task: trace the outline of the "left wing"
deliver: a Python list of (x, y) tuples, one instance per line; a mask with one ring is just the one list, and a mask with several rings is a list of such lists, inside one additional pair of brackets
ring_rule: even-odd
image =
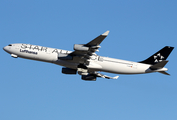
[(90, 73), (86, 75), (82, 75), (82, 80), (92, 81), (96, 81), (96, 78), (99, 77), (105, 78), (108, 79), (116, 79), (120, 76), (110, 77), (106, 75), (103, 75), (103, 74), (96, 72), (92, 72), (94, 73)]
[(98, 77), (100, 77), (110, 79), (118, 79), (119, 76), (111, 77), (110, 77), (106, 75), (100, 74), (102, 73), (95, 72), (94, 74)]

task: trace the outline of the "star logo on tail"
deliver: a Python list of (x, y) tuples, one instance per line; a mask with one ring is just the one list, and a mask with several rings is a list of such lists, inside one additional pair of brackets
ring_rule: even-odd
[(153, 62), (161, 62), (164, 58), (159, 52), (155, 57), (154, 55), (154, 59), (155, 61)]

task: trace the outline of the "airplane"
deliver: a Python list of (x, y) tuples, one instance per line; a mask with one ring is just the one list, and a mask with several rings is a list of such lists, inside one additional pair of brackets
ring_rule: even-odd
[(58, 65), (63, 66), (62, 71), (63, 74), (77, 74), (81, 75), (82, 80), (91, 81), (96, 81), (97, 77), (105, 78), (110, 79), (116, 79), (120, 76), (110, 77), (109, 76), (99, 73), (101, 72), (105, 72), (117, 74), (140, 74), (158, 72), (166, 75), (170, 75), (166, 72), (168, 69), (164, 67), (167, 63), (167, 58), (174, 48), (175, 47), (166, 46), (148, 58), (144, 60), (139, 62), (135, 62), (112, 58), (100, 56), (96, 54), (96, 53), (101, 46), (100, 45), (102, 41), (106, 38), (110, 31), (106, 31), (106, 32), (100, 35), (91, 41), (86, 44), (74, 44), (74, 51), (70, 51), (59, 49), (46, 47), (35, 45), (21, 43), (13, 44), (8, 44), (10, 45), (4, 47), (3, 49), (13, 57), (18, 59), (18, 57), (28, 59), (46, 62), (52, 63)]

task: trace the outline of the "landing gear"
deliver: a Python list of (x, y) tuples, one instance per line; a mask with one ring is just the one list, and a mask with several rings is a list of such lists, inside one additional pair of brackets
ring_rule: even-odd
[(80, 64), (79, 63), (78, 68), (77, 70), (79, 75), (88, 75), (88, 69), (84, 64)]

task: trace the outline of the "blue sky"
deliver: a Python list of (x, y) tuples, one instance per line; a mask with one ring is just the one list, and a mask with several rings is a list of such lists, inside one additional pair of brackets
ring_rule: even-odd
[[(36, 119), (46, 120), (50, 119), (55, 120), (94, 120), (98, 119), (103, 120), (153, 120), (177, 120), (177, 92), (176, 55), (176, 48), (169, 57), (170, 62), (166, 66), (169, 70), (170, 76), (166, 76), (162, 74), (156, 73), (140, 75), (120, 75), (119, 79), (115, 80), (109, 80), (98, 78), (96, 82), (90, 82), (81, 80), (79, 75), (65, 75), (61, 73), (61, 66), (47, 63), (23, 59), (19, 58), (15, 59), (1, 49), (0, 51), (1, 57), (0, 95), (0, 120), (32, 120)], [(69, 50), (73, 50), (73, 44), (83, 44), (88, 42), (108, 30), (111, 32), (101, 45), (99, 55), (128, 60), (135, 61), (140, 61), (147, 58), (166, 45), (176, 47), (177, 45), (177, 1), (173, 0), (108, 0), (70, 0), (66, 1), (48, 0), (0, 0), (0, 42), (1, 48), (11, 43), (27, 43), (44, 46)], [(113, 76), (115, 74), (106, 74)]]

